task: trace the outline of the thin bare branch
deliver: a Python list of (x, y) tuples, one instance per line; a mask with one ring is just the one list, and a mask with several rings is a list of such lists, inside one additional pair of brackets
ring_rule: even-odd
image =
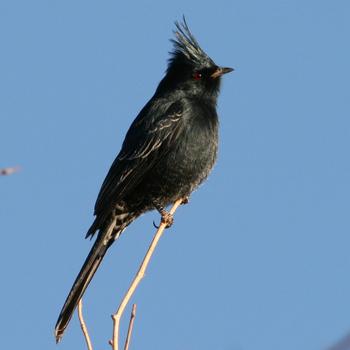
[(78, 314), (81, 328), (87, 345), (88, 350), (93, 350), (92, 344), (91, 341), (86, 325), (83, 317), (82, 306), (82, 300), (81, 298), (78, 304)]
[(133, 305), (130, 318), (128, 330), (126, 339), (125, 341), (124, 350), (128, 350), (131, 338), (133, 327), (134, 322), (136, 315), (136, 304), (133, 304)]
[[(136, 311), (137, 307), (134, 303), (132, 309), (131, 313), (130, 318), (127, 335), (124, 346), (124, 350), (128, 350), (130, 343), (133, 327), (135, 316), (136, 318)], [(114, 349), (112, 340), (109, 340), (109, 345), (111, 345), (112, 349)]]
[[(119, 332), (120, 320), (123, 313), (130, 299), (134, 293), (138, 285), (145, 274), (146, 269), (152, 256), (155, 249), (167, 225), (167, 223), (161, 221), (147, 252), (142, 262), (136, 275), (124, 297), (122, 300), (116, 313), (112, 315), (113, 323), (113, 341), (109, 343), (111, 343), (113, 347), (113, 350), (119, 350)], [(178, 199), (174, 204), (169, 213), (169, 214), (173, 215), (179, 206), (183, 203), (183, 199)]]

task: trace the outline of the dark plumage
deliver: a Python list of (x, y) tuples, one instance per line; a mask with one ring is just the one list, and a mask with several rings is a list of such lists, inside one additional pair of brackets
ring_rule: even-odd
[(218, 141), (218, 120), (216, 110), (216, 103), (220, 85), (220, 76), (233, 70), (217, 66), (201, 48), (191, 33), (184, 18), (183, 24), (176, 23), (174, 46), (165, 76), (160, 83), (154, 95), (141, 111), (128, 130), (120, 152), (111, 167), (103, 183), (95, 205), (95, 219), (86, 236), (91, 237), (98, 231), (97, 238), (83, 266), (76, 279), (59, 316), (55, 329), (56, 341), (60, 340), (78, 303), (109, 247), (129, 224), (147, 210), (157, 209), (164, 216), (164, 207), (181, 198), (185, 198), (206, 179), (216, 160)]

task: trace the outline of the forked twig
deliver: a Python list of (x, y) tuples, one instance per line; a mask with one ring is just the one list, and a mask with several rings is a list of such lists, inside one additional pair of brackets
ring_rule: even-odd
[(134, 321), (136, 316), (136, 304), (133, 304), (133, 305), (130, 318), (128, 330), (126, 339), (125, 341), (124, 350), (128, 350), (129, 349), (130, 339), (131, 341), (131, 336), (133, 328)]
[[(124, 350), (128, 350), (131, 338), (131, 336), (133, 328), (134, 321), (136, 316), (136, 304), (133, 304), (132, 310), (131, 313), (130, 318), (127, 335), (124, 346)], [(114, 349), (112, 340), (109, 340), (109, 344), (113, 347), (111, 348)]]
[(80, 323), (81, 328), (87, 345), (88, 350), (93, 350), (93, 349), (90, 337), (84, 320), (82, 310), (82, 299), (80, 299), (78, 305), (78, 315)]
[[(162, 236), (163, 232), (167, 225), (165, 222), (161, 222), (157, 231), (141, 264), (137, 273), (128, 290), (122, 300), (116, 313), (112, 315), (113, 323), (113, 340), (112, 342), (113, 350), (119, 350), (119, 332), (120, 320), (123, 313), (130, 299), (134, 293), (137, 287), (141, 280), (144, 276), (145, 272), (151, 258), (161, 236)], [(183, 203), (183, 199), (180, 199), (175, 202), (173, 206), (169, 212), (169, 214), (173, 215), (179, 206)]]

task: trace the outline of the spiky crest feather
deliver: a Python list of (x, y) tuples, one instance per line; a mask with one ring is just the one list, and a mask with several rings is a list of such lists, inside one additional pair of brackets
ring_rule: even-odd
[(177, 30), (173, 31), (177, 39), (170, 39), (174, 46), (174, 50), (170, 52), (171, 56), (169, 60), (168, 71), (173, 65), (180, 64), (190, 64), (194, 67), (198, 69), (207, 68), (214, 66), (215, 64), (211, 58), (204, 52), (191, 32), (187, 24), (185, 17), (183, 15), (183, 23), (175, 22)]

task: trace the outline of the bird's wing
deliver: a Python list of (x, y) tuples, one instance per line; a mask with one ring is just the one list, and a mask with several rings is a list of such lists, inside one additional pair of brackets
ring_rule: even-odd
[(165, 145), (170, 146), (175, 143), (181, 128), (181, 119), (183, 112), (183, 107), (181, 102), (176, 102), (165, 108), (161, 104), (155, 105), (146, 105), (132, 124), (125, 138), (121, 151), (113, 163), (103, 183), (95, 205), (95, 215), (102, 214), (110, 211), (111, 207), (126, 195), (138, 184), (149, 169), (156, 165), (157, 161), (163, 154), (163, 150), (168, 149)]

